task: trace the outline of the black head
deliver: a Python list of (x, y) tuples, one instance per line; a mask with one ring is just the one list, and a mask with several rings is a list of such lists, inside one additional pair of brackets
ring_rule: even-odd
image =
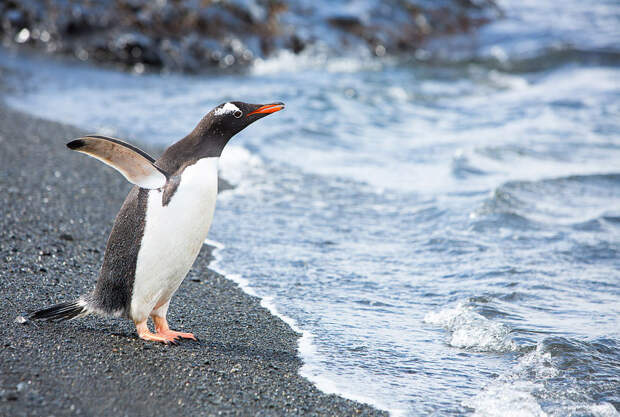
[(182, 162), (205, 157), (220, 156), (227, 142), (236, 134), (252, 123), (272, 113), (279, 111), (284, 108), (284, 103), (252, 104), (234, 101), (220, 104), (203, 117), (194, 130), (185, 138), (169, 147), (159, 160), (158, 165), (173, 172)]
[(219, 137), (223, 138), (227, 141), (250, 124), (270, 114), (278, 111), (284, 109), (284, 103), (258, 104), (252, 104), (236, 101), (223, 103), (219, 105), (209, 112), (201, 121), (196, 128), (195, 131), (207, 139), (214, 139), (214, 137)]
[(241, 102), (228, 102), (219, 105), (208, 113), (205, 119), (210, 119), (211, 129), (216, 128), (221, 129), (225, 132), (234, 135), (255, 121), (284, 108), (284, 103), (258, 104), (252, 104)]

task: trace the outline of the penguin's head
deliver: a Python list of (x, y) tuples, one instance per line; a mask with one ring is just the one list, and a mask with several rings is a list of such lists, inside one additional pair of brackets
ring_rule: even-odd
[(211, 131), (215, 130), (220, 132), (225, 135), (230, 135), (229, 138), (236, 134), (255, 121), (275, 112), (282, 110), (284, 107), (284, 103), (256, 104), (252, 104), (237, 101), (223, 103), (214, 108), (207, 116), (211, 119)]
[(255, 121), (284, 108), (284, 103), (258, 104), (252, 104), (237, 101), (223, 103), (217, 106), (204, 116), (192, 132), (184, 139), (170, 146), (166, 152), (170, 154), (174, 154), (176, 159), (185, 159), (209, 156), (220, 156), (228, 141), (236, 134)]

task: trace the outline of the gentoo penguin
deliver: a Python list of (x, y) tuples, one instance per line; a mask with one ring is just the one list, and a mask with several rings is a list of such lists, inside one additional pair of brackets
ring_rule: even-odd
[[(212, 109), (186, 137), (168, 147), (157, 161), (141, 150), (120, 140), (103, 136), (86, 136), (67, 143), (68, 148), (96, 158), (118, 170), (129, 181), (135, 185), (129, 193), (117, 216), (108, 240), (100, 273), (94, 291), (74, 301), (58, 304), (31, 314), (30, 319), (66, 320), (94, 313), (130, 318), (134, 321), (139, 338), (173, 344), (180, 338), (196, 339), (192, 333), (174, 331), (169, 328), (166, 317), (171, 298), (192, 266), (208, 233), (214, 213), (218, 182), (218, 160), (225, 146), (233, 136), (258, 119), (283, 109), (284, 103), (260, 105), (237, 102), (227, 102)], [(154, 320), (155, 333), (151, 332), (146, 324), (149, 316)]]

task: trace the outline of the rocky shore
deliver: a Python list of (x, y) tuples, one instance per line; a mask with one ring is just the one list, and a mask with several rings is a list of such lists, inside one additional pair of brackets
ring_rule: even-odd
[(323, 393), (298, 373), (301, 363), (297, 353), (297, 335), (289, 326), (260, 306), (259, 299), (246, 294), (233, 282), (208, 269), (212, 251), (205, 246), (192, 270), (173, 300), (169, 316), (172, 327), (195, 332), (200, 342), (185, 341), (176, 347), (145, 342), (137, 338), (132, 323), (121, 319), (90, 317), (62, 323), (21, 322), (25, 312), (57, 302), (73, 299), (93, 287), (102, 258), (105, 242), (115, 215), (130, 186), (118, 173), (93, 160), (66, 150), (65, 142), (84, 133), (72, 127), (38, 119), (0, 106), (0, 260), (0, 307), (2, 351), (0, 355), (0, 415), (13, 416), (117, 415), (130, 416), (172, 415), (177, 416), (237, 415), (242, 416), (314, 415), (319, 416), (386, 415), (372, 407)]
[(265, 58), (284, 50), (297, 54), (314, 47), (328, 54), (342, 55), (346, 53), (376, 55), (414, 53), (429, 39), (452, 34), (467, 33), (501, 15), (494, 0), (392, 0), (388, 1), (368, 0), (362, 2), (321, 0), (314, 2), (299, 0), (157, 0), (97, 0), (83, 2), (58, 0), (9, 0), (0, 3), (0, 37), (5, 47), (29, 47), (55, 54), (73, 55), (79, 59), (118, 65), (139, 72), (151, 69), (197, 72), (215, 68), (243, 68), (258, 58)]

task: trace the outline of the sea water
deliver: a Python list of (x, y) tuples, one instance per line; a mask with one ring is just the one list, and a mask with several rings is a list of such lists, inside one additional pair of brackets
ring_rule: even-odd
[(135, 75), (2, 53), (1, 66), (22, 85), (7, 97), (9, 105), (46, 117), (136, 142), (168, 145), (182, 137), (215, 105), (232, 99), (258, 103), (285, 101), (286, 109), (254, 124), (235, 137), (221, 159), (222, 175), (236, 187), (221, 194), (209, 238), (218, 243), (214, 268), (234, 279), (303, 334), (299, 350), (305, 364), (300, 372), (324, 390), (369, 403), (398, 415), (561, 416), (617, 416), (620, 399), (620, 8), (616, 1), (584, 2), (500, 2), (507, 15), (474, 35), (432, 42), (416, 60), (328, 57), (311, 51), (302, 56), (284, 54), (255, 64), (248, 73), (233, 75)]

